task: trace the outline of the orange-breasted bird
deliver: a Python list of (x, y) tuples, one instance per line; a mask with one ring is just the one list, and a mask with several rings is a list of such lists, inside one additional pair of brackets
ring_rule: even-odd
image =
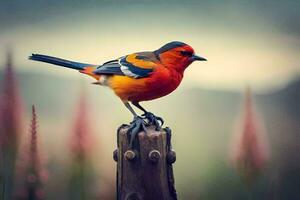
[[(175, 41), (166, 44), (157, 50), (153, 51), (141, 52), (131, 54), (106, 62), (101, 65), (90, 64), (75, 62), (45, 55), (36, 54), (32, 54), (29, 59), (53, 64), (68, 68), (72, 68), (90, 76), (98, 80), (93, 84), (97, 84), (111, 88), (129, 110), (133, 114), (134, 118), (130, 125), (129, 130), (132, 134), (131, 146), (136, 135), (141, 129), (145, 129), (145, 125), (150, 124), (154, 124), (158, 130), (163, 123), (163, 119), (154, 115), (143, 108), (139, 103), (140, 102), (156, 99), (167, 95), (175, 90), (182, 81), (185, 69), (194, 61), (206, 61), (206, 59), (196, 55), (192, 47), (182, 42)], [(138, 116), (129, 103), (130, 102), (145, 113), (141, 116), (143, 117)]]

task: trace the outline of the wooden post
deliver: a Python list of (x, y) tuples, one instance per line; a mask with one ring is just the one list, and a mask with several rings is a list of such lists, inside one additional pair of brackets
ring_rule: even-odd
[(114, 152), (114, 159), (117, 163), (117, 200), (176, 200), (177, 196), (174, 184), (174, 179), (172, 165), (176, 159), (176, 154), (171, 148), (171, 132), (168, 127), (157, 132), (153, 126), (147, 127), (147, 134), (143, 131), (139, 133), (133, 144), (133, 149), (129, 148), (130, 135), (127, 133), (128, 125), (122, 125), (118, 130), (118, 134), (117, 138), (118, 148)]

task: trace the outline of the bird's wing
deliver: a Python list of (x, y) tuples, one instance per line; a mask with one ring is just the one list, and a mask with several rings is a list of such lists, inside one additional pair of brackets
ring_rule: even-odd
[(149, 76), (157, 65), (156, 63), (157, 61), (154, 55), (151, 55), (154, 53), (148, 52), (144, 52), (140, 53), (136, 53), (125, 56), (115, 60), (109, 61), (98, 67), (94, 72), (94, 73), (99, 75), (104, 74), (119, 75), (126, 76), (134, 78), (141, 78)]

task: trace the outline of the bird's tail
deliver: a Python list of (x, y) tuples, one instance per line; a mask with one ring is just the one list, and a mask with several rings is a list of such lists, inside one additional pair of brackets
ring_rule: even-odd
[(31, 60), (43, 62), (52, 64), (60, 66), (77, 70), (82, 73), (89, 75), (98, 80), (99, 80), (100, 76), (97, 75), (93, 73), (93, 72), (97, 66), (97, 65), (92, 64), (82, 63), (71, 61), (55, 57), (45, 55), (37, 54), (33, 54), (28, 58)]

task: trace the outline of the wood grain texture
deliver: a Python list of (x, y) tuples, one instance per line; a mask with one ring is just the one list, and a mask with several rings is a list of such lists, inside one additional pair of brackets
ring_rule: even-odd
[(117, 200), (173, 200), (178, 199), (174, 185), (174, 179), (172, 165), (173, 162), (169, 162), (170, 159), (175, 162), (175, 153), (171, 148), (171, 133), (170, 129), (166, 128), (156, 132), (154, 127), (147, 127), (147, 134), (143, 131), (139, 133), (137, 138), (134, 143), (133, 150), (129, 148), (130, 135), (127, 133), (128, 127), (127, 125), (122, 125), (119, 129), (117, 138), (118, 148), (114, 153), (114, 158), (117, 162)]

